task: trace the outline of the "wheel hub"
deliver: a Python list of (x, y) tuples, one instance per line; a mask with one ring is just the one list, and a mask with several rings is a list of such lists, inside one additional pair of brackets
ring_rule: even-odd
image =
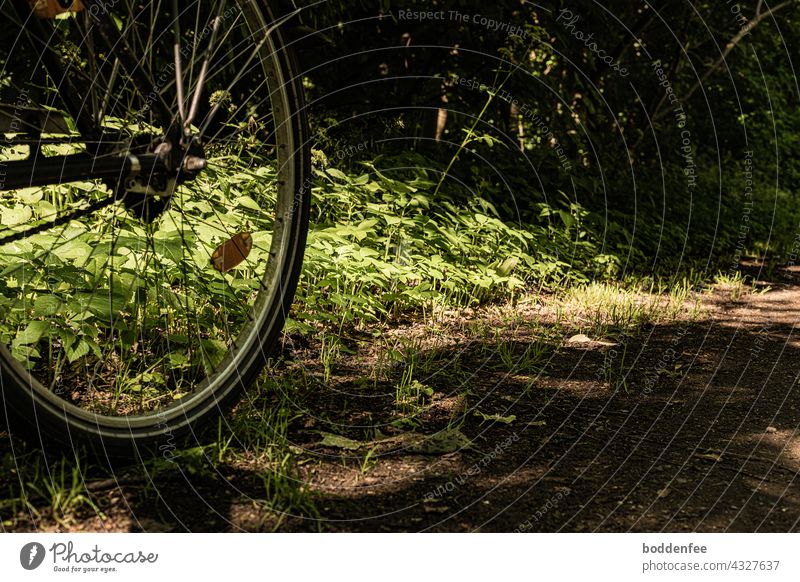
[(117, 185), (117, 199), (121, 200), (129, 211), (146, 223), (152, 223), (169, 208), (172, 197), (178, 185), (194, 180), (206, 168), (207, 164), (202, 147), (193, 141), (185, 148), (181, 146), (176, 147), (167, 139), (147, 146), (146, 154), (155, 155), (159, 160), (160, 171), (144, 173), (134, 172), (134, 174)]

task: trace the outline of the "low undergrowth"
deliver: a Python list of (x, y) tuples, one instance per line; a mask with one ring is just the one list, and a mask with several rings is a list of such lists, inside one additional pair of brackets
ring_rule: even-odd
[(340, 326), (376, 323), (418, 311), (424, 314), (441, 305), (463, 307), (516, 298), (534, 287), (556, 287), (611, 277), (617, 273), (618, 259), (600, 252), (600, 243), (583, 227), (588, 211), (565, 199), (561, 205), (538, 204), (538, 220), (524, 223), (505, 220), (496, 207), (480, 193), (457, 188), (437, 190), (436, 178), (425, 166), (424, 160), (410, 155), (400, 158), (380, 159), (362, 164), (362, 172), (346, 173), (321, 161), (316, 168), (318, 186), (313, 190), (314, 222), (307, 247), (304, 275), (297, 298), (296, 315), (291, 327), (309, 330), (315, 322)]

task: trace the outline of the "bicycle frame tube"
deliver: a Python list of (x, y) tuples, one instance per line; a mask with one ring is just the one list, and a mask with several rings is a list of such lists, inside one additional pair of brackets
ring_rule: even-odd
[(151, 176), (165, 170), (162, 159), (155, 155), (132, 156), (134, 155), (95, 158), (86, 154), (73, 154), (75, 155), (48, 157), (40, 156), (38, 160), (30, 159), (0, 163), (0, 181), (5, 189), (12, 190), (29, 187), (52, 185), (94, 179), (123, 180), (138, 175)]
[[(36, 144), (32, 143), (28, 159), (3, 162), (0, 166), (0, 182), (5, 190), (60, 184), (93, 179), (121, 181), (139, 174), (147, 175), (164, 170), (163, 160), (156, 155), (132, 156), (113, 156), (98, 158), (85, 154), (51, 157), (42, 156)], [(63, 70), (54, 53), (48, 49), (48, 33), (40, 20), (32, 15), (32, 10), (28, 0), (11, 0), (12, 5), (22, 23), (34, 49), (38, 51), (48, 75), (59, 86), (58, 98), (67, 114), (73, 119), (82, 139), (89, 141), (103, 134), (90, 117), (84, 114), (86, 102), (76, 97), (86, 92), (78, 91)], [(103, 40), (121, 64), (123, 69), (133, 79), (135, 88), (142, 94), (148, 80), (138, 73), (129, 47), (119, 35), (113, 20), (106, 7), (99, 0), (82, 0), (84, 5)], [(4, 125), (21, 125), (30, 135), (37, 136), (43, 133), (66, 133), (66, 125), (60, 119), (60, 115), (33, 108), (0, 106), (0, 127), (1, 132)], [(169, 125), (170, 115), (161, 104), (156, 102), (151, 107), (158, 120)], [(16, 119), (22, 109), (26, 119)]]

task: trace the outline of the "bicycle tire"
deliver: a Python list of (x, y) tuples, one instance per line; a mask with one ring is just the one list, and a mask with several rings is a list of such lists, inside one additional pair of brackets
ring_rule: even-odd
[[(269, 243), (267, 257), (258, 267), (266, 265), (263, 274), (245, 281), (249, 286), (257, 279), (257, 290), (240, 293), (246, 300), (253, 296), (252, 304), (243, 309), (234, 297), (229, 304), (247, 312), (248, 319), (242, 319), (238, 333), (231, 332), (220, 340), (208, 340), (208, 333), (198, 322), (196, 343), (201, 346), (197, 352), (191, 352), (201, 364), (190, 363), (189, 377), (196, 376), (190, 393), (170, 397), (174, 399), (162, 407), (128, 413), (100, 411), (77, 404), (74, 395), (69, 398), (44, 385), (43, 377), (49, 382), (52, 370), (38, 371), (43, 367), (32, 355), (22, 358), (11, 350), (22, 348), (30, 355), (31, 345), (19, 345), (19, 334), (26, 332), (17, 324), (15, 340), (0, 342), (0, 396), (3, 402), (5, 420), (12, 434), (19, 434), (42, 447), (55, 446), (62, 450), (84, 447), (100, 457), (109, 459), (145, 456), (161, 448), (197, 438), (197, 434), (231, 408), (259, 375), (278, 342), (300, 276), (308, 226), (310, 198), (310, 155), (302, 85), (294, 60), (280, 27), (273, 27), (277, 17), (267, 2), (233, 2), (242, 12), (247, 26), (256, 31), (269, 30), (263, 45), (257, 45), (254, 53), (270, 62), (261, 63), (271, 106), (270, 121), (274, 135), (275, 169), (274, 189), (276, 198)], [(110, 344), (99, 346), (105, 359), (94, 363), (95, 370), (116, 357), (130, 356), (132, 363), (128, 364), (141, 377), (144, 364), (136, 362), (138, 352), (159, 362), (173, 362), (173, 353), (153, 355), (137, 345), (137, 354), (120, 356), (116, 343), (123, 333), (112, 328), (100, 333)], [(189, 312), (189, 295), (197, 290), (189, 288), (200, 277), (205, 277), (204, 281), (216, 281), (225, 293), (233, 293), (233, 283), (241, 283), (243, 279), (230, 278), (227, 272), (216, 272), (206, 265), (197, 269), (204, 274), (195, 276), (184, 264), (186, 279), (175, 293), (176, 298), (182, 293), (187, 294), (185, 314), (187, 320), (201, 312)], [(227, 344), (227, 351), (222, 357), (216, 354), (212, 369), (206, 362), (205, 343), (215, 341)], [(65, 348), (56, 337), (39, 338), (42, 349), (59, 350), (59, 363), (64, 358)], [(112, 326), (115, 318), (139, 320), (123, 311), (115, 311), (113, 291), (108, 291)], [(59, 324), (53, 319), (66, 314), (66, 305), (63, 313), (50, 313), (45, 318), (31, 315), (26, 323), (45, 321), (54, 328)], [(157, 253), (158, 241), (155, 227), (144, 226), (154, 259)], [(180, 237), (183, 244), (181, 260), (187, 263), (192, 256), (188, 251), (187, 230)], [(150, 267), (175, 258), (164, 248), (158, 259), (145, 265)], [(169, 298), (172, 286), (155, 289), (156, 294), (165, 293), (164, 305), (172, 305), (173, 298)], [(145, 306), (135, 305), (130, 309), (148, 311), (151, 289), (145, 285)], [(156, 336), (164, 329), (152, 329), (148, 338), (154, 345), (163, 340)], [(182, 194), (180, 212), (187, 214), (183, 200), (193, 201), (192, 194)], [(214, 248), (219, 252), (226, 245), (208, 244), (204, 241), (205, 253)], [(105, 231), (101, 231), (90, 254), (102, 245)], [(24, 300), (33, 308), (43, 295)], [(99, 392), (96, 385), (82, 388), (107, 396), (108, 392)], [(191, 344), (192, 323), (188, 322), (185, 329)], [(229, 333), (230, 324), (226, 318), (221, 334)], [(130, 217), (120, 219), (118, 212), (112, 220), (121, 224)], [(166, 385), (179, 382), (171, 377), (162, 382)], [(123, 380), (108, 380), (109, 385), (118, 386)], [(170, 316), (165, 315), (167, 334), (171, 323)], [(106, 261), (114, 270), (115, 256)], [(183, 10), (201, 2), (184, 3)], [(129, 289), (135, 287), (133, 296), (141, 289), (131, 282)], [(189, 220), (182, 214), (178, 220), (182, 223)], [(22, 292), (10, 293), (18, 300)], [(177, 331), (172, 337), (184, 339)], [(96, 371), (90, 382), (98, 381)], [(175, 376), (179, 373), (170, 368), (169, 373)], [(246, 258), (243, 263), (247, 268), (250, 259)], [(48, 273), (45, 267), (39, 267), (43, 273)], [(95, 357), (90, 352), (84, 359)], [(94, 313), (87, 306), (85, 313)], [(166, 342), (169, 349), (171, 345), (169, 337)], [(102, 292), (96, 295), (103, 300)], [(200, 217), (195, 224), (202, 224)], [(179, 285), (171, 280), (170, 285)]]

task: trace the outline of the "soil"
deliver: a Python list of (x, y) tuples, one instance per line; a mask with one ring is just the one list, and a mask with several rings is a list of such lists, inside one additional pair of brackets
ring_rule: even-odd
[[(795, 483), (800, 469), (800, 335), (794, 329), (800, 315), (800, 288), (789, 273), (765, 292), (737, 294), (723, 288), (702, 296), (700, 317), (644, 326), (639, 335), (604, 338), (569, 336), (555, 345), (543, 374), (500, 367), (495, 338), (475, 340), (445, 322), (435, 335), (413, 323), (383, 331), (383, 338), (436, 337), (437, 370), (421, 379), (435, 393), (421, 396), (423, 403), (405, 426), (398, 422), (393, 383), (360, 380), (380, 367), (369, 350), (370, 336), (354, 339), (326, 382), (313, 346), (293, 346), (294, 365), (319, 385), (299, 392), (288, 434), (299, 480), (308, 482), (318, 514), (300, 517), (290, 503), (288, 515), (280, 515), (265, 505), (265, 477), (272, 465), (259, 454), (241, 452), (218, 464), (183, 464), (155, 474), (134, 468), (110, 477), (87, 478), (88, 495), (96, 506), (57, 520), (45, 502), (34, 511), (1, 512), (5, 530), (178, 531), (449, 531), (624, 532), (629, 531), (784, 532), (797, 530), (800, 517), (800, 487)], [(517, 307), (512, 325), (502, 309), (456, 314), (461, 327), (479, 322), (507, 336), (519, 358), (548, 317), (540, 306)], [(21, 444), (5, 440), (0, 455), (17, 451)], [(324, 432), (347, 438), (323, 442)], [(446, 440), (424, 438), (445, 431)], [(459, 374), (447, 364), (459, 361)]]

